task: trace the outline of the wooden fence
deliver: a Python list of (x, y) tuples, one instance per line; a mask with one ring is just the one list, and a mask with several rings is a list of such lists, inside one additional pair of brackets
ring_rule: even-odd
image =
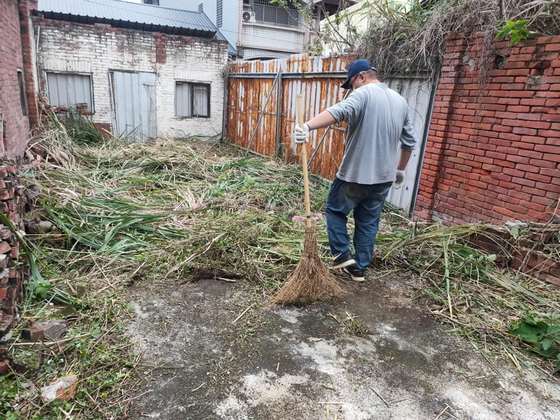
[[(298, 55), (279, 60), (242, 62), (231, 64), (228, 74), (227, 105), (224, 131), (229, 141), (261, 155), (282, 157), (286, 162), (295, 162), (299, 159), (298, 149), (292, 144), (291, 135), (295, 122), (295, 96), (303, 92), (305, 99), (305, 120), (343, 99), (345, 92), (340, 86), (346, 76), (346, 66), (356, 57), (352, 56), (343, 56), (324, 58)], [(408, 169), (407, 183), (404, 188), (390, 192), (389, 201), (408, 212), (412, 211), (417, 188), (422, 156), (433, 97), (434, 83), (425, 77), (399, 77), (386, 81), (389, 86), (398, 91), (408, 100), (417, 135), (421, 143), (414, 153)], [(328, 128), (314, 131), (307, 145), (311, 172), (328, 179), (334, 178), (344, 150), (345, 123)]]

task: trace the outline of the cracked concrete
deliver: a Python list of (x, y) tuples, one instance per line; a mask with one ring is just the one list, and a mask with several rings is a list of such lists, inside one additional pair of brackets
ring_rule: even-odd
[[(434, 419), (439, 415), (441, 419), (560, 419), (560, 386), (558, 382), (529, 371), (519, 372), (505, 363), (492, 367), (463, 340), (449, 334), (408, 297), (407, 287), (401, 279), (385, 279), (362, 285), (351, 285), (349, 295), (342, 302), (297, 308), (261, 308), (262, 298), (246, 285), (208, 280), (182, 285), (157, 284), (132, 290), (131, 297), (136, 317), (128, 329), (138, 352), (143, 354), (146, 382), (143, 397), (134, 401), (131, 418), (193, 419)], [(343, 318), (348, 311), (368, 327), (369, 333), (363, 337), (354, 336), (345, 331), (329, 314)], [(232, 322), (247, 308), (247, 313), (236, 322)]]

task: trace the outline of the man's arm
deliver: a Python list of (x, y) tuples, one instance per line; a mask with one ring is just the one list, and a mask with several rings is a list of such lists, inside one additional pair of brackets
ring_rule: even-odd
[(349, 96), (338, 103), (330, 107), (313, 118), (309, 120), (306, 124), (310, 130), (314, 130), (327, 127), (342, 120), (349, 121), (359, 112), (363, 105), (363, 94), (361, 94), (357, 91), (353, 91)]
[(401, 188), (404, 183), (405, 179), (405, 170), (407, 165), (409, 161), (416, 143), (416, 138), (414, 133), (414, 129), (407, 115), (403, 127), (400, 138), (401, 146), (401, 152), (396, 175), (394, 186), (395, 189)]
[(401, 171), (405, 170), (417, 141), (414, 131), (414, 128), (407, 114), (405, 121), (401, 134), (400, 140), (401, 144), (401, 153), (399, 163), (397, 169)]
[(335, 123), (336, 121), (335, 119), (329, 111), (323, 111), (314, 117), (306, 123), (310, 130), (314, 130), (327, 127)]
[(412, 154), (412, 149), (404, 148), (402, 148), (401, 151), (399, 163), (397, 168), (400, 172), (405, 170), (408, 163)]

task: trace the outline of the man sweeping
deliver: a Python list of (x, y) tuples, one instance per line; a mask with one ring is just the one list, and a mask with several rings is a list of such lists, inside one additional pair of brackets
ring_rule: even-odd
[[(381, 211), (390, 188), (394, 184), (396, 188), (400, 188), (404, 182), (406, 166), (416, 143), (412, 125), (408, 117), (408, 106), (405, 99), (377, 79), (377, 70), (366, 60), (355, 60), (349, 67), (347, 78), (342, 87), (353, 91), (347, 98), (317, 115), (302, 126), (296, 126), (293, 136), (296, 143), (303, 143), (307, 141), (310, 131), (326, 127), (343, 120), (348, 123), (347, 137), (343, 159), (330, 190), (326, 206), (326, 217), (329, 242), (334, 261), (333, 269), (343, 269), (354, 281), (365, 282), (365, 272), (371, 264)], [(355, 222), (354, 243), (354, 255), (351, 250), (350, 240), (347, 229), (347, 218), (352, 210)]]

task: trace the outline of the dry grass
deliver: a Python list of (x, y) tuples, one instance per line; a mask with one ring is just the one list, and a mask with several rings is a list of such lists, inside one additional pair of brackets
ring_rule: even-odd
[(443, 0), (429, 2), (424, 7), (417, 3), (412, 7), (396, 6), (387, 1), (370, 2), (371, 18), (368, 29), (358, 44), (358, 52), (372, 59), (385, 76), (419, 72), (433, 72), (438, 66), (443, 56), (445, 38), (452, 33), (461, 33), (468, 37), (477, 32), (483, 34), (486, 46), (481, 53), (481, 62), (484, 63), (491, 49), (491, 42), (506, 22), (513, 19), (525, 19), (529, 30), (536, 33), (553, 35), (560, 34), (560, 2), (556, 0)]
[[(553, 325), (560, 324), (560, 288), (521, 272), (497, 266), (496, 261), (499, 255), (488, 253), (472, 247), (469, 243), (473, 234), (486, 237), (497, 244), (503, 244), (503, 238), (495, 235), (496, 227), (484, 225), (446, 226), (412, 224), (407, 228), (394, 227), (390, 233), (380, 235), (379, 240), (384, 261), (391, 267), (406, 267), (419, 277), (417, 296), (437, 319), (451, 326), (454, 332), (465, 336), (479, 349), (491, 355), (511, 361), (517, 367), (535, 366), (550, 376), (557, 368), (558, 360), (535, 357), (532, 347), (511, 334), (511, 329), (518, 321), (527, 317), (534, 317)], [(514, 240), (508, 249), (501, 249), (497, 245), (498, 253), (506, 256), (519, 245)], [(560, 231), (557, 226), (557, 234), (549, 246), (557, 250), (560, 243)], [(550, 252), (549, 257), (557, 258), (557, 254)]]

